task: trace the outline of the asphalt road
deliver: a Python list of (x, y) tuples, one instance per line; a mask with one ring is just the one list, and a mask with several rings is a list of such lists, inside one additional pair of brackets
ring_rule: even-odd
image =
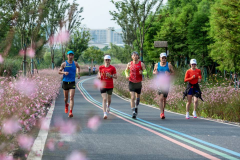
[[(45, 146), (42, 158), (44, 160), (63, 160), (74, 150), (80, 150), (85, 152), (88, 159), (95, 160), (143, 160), (176, 159), (240, 159), (240, 127), (197, 118), (198, 119), (191, 118), (187, 121), (184, 115), (168, 112), (165, 113), (166, 119), (162, 120), (159, 115), (159, 109), (140, 104), (139, 107), (139, 113), (136, 120), (131, 118), (130, 102), (127, 101), (115, 95), (112, 96), (111, 113), (106, 120), (102, 120), (102, 124), (97, 131), (93, 131), (85, 126), (90, 115), (94, 114), (99, 115), (102, 119), (103, 113), (101, 107), (102, 98), (100, 92), (93, 88), (93, 76), (87, 77), (81, 77), (81, 80), (77, 80), (78, 83), (75, 95), (75, 105), (73, 111), (74, 116), (73, 120), (77, 121), (82, 127), (80, 131), (72, 135), (61, 136), (54, 130), (50, 130), (48, 134), (47, 141), (53, 138), (64, 143), (64, 147), (60, 149), (56, 147), (55, 151), (51, 151)], [(56, 101), (50, 126), (54, 125), (53, 119), (57, 117), (61, 116), (65, 119), (69, 119), (64, 112), (63, 92), (61, 91)]]

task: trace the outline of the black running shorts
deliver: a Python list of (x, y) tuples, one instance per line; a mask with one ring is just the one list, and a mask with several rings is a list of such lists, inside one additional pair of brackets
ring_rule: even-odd
[(101, 95), (103, 93), (107, 93), (108, 95), (112, 95), (113, 89), (114, 88), (102, 88), (100, 89)]
[(75, 89), (75, 81), (73, 82), (64, 82), (63, 80), (62, 86), (63, 90), (66, 90)]
[(158, 95), (159, 95), (163, 94), (164, 98), (167, 98), (168, 94), (168, 91), (163, 91), (160, 89), (158, 89)]
[(132, 83), (134, 82), (129, 81), (129, 88), (130, 92), (136, 92), (137, 94), (141, 94), (142, 84), (141, 82), (137, 83)]

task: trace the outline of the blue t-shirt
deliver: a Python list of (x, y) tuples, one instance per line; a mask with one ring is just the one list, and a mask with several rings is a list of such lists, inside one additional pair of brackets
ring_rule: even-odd
[(66, 61), (65, 60), (66, 64), (66, 65), (64, 69), (64, 72), (68, 72), (70, 73), (66, 76), (67, 75), (63, 75), (63, 81), (66, 82), (74, 82), (75, 81), (76, 73), (76, 66), (74, 61), (71, 63), (73, 64), (71, 64)]
[(170, 70), (168, 66), (168, 61), (165, 66), (161, 66), (160, 63), (161, 62), (158, 62), (158, 66), (157, 69), (158, 73), (161, 73), (159, 74), (163, 73), (167, 72), (166, 71), (170, 73)]

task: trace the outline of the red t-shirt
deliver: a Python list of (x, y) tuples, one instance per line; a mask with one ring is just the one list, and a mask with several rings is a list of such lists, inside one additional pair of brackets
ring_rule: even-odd
[(137, 83), (142, 81), (142, 74), (139, 73), (140, 70), (142, 70), (141, 62), (140, 60), (138, 64), (134, 64), (132, 60), (130, 63), (129, 69), (130, 67), (130, 74), (129, 81), (134, 82), (132, 83)]
[[(187, 69), (187, 73), (186, 71), (184, 82), (188, 82), (192, 84), (194, 84), (198, 83), (198, 79), (202, 79), (201, 72), (201, 70), (199, 69), (194, 69), (196, 70), (189, 69), (188, 71)], [(193, 75), (195, 75), (195, 78), (193, 78)]]
[(109, 67), (106, 67), (103, 65), (99, 67), (99, 71), (101, 76), (101, 81), (105, 83), (105, 86), (102, 88), (114, 88), (113, 82), (113, 78), (107, 77), (106, 74), (109, 73), (111, 75), (116, 74), (116, 68), (114, 66), (110, 65)]

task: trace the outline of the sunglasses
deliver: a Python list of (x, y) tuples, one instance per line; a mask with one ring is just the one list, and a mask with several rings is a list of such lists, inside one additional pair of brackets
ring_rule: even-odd
[(197, 64), (193, 64), (191, 65), (195, 65)]
[(166, 57), (162, 57), (162, 59), (168, 59)]
[(105, 59), (105, 61), (110, 61), (110, 59)]

